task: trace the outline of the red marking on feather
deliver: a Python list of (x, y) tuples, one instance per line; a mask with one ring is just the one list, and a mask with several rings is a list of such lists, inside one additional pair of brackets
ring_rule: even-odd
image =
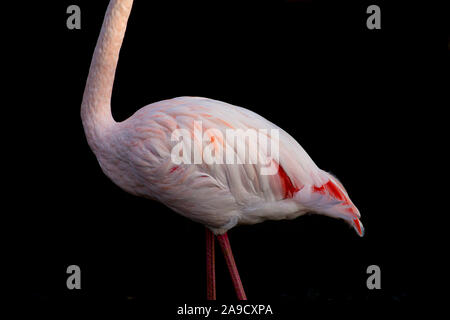
[(351, 205), (351, 204), (349, 200), (346, 196), (333, 182), (333, 181), (329, 180), (327, 183), (319, 187), (313, 186), (313, 192), (324, 194), (327, 192), (330, 196), (338, 200), (342, 201), (346, 204)]
[(283, 193), (284, 198), (292, 198), (294, 194), (300, 190), (300, 188), (294, 186), (290, 178), (286, 173), (282, 166), (278, 164), (278, 174), (280, 178), (282, 187)]
[(346, 201), (345, 196), (334, 183), (331, 180), (323, 186), (328, 190), (329, 194), (337, 199), (344, 201)]
[(325, 189), (323, 185), (319, 187), (313, 186), (313, 192), (322, 193), (320, 194), (325, 194)]
[(170, 173), (172, 173), (178, 169), (179, 167), (180, 166), (175, 166), (170, 169)]
[(330, 195), (334, 197), (339, 200), (343, 201), (343, 205), (347, 205), (350, 207), (346, 210), (354, 216), (357, 217), (357, 210), (350, 200), (346, 193), (340, 190), (336, 184), (331, 180), (325, 185)]
[(341, 205), (345, 206), (349, 206), (346, 210), (346, 211), (351, 214), (355, 217), (357, 217), (357, 210), (350, 200), (346, 193), (339, 189), (339, 187), (331, 180), (330, 179), (327, 183), (319, 187), (313, 186), (313, 192), (319, 193), (323, 195), (327, 194), (326, 193), (333, 198), (342, 201)]
[(354, 222), (358, 232), (361, 237), (362, 233), (360, 222), (359, 219), (354, 219), (353, 222)]

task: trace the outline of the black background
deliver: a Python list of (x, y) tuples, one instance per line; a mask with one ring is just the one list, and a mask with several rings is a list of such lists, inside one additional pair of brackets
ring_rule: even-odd
[[(250, 303), (271, 303), (277, 316), (301, 315), (305, 308), (343, 307), (346, 314), (357, 313), (356, 306), (377, 311), (388, 306), (410, 309), (421, 268), (420, 240), (424, 226), (417, 226), (421, 192), (417, 182), (423, 174), (414, 163), (421, 141), (417, 134), (423, 129), (414, 122), (421, 112), (413, 106), (425, 97), (423, 83), (431, 79), (422, 75), (429, 68), (424, 41), (427, 37), (423, 20), (411, 18), (408, 6), (383, 2), (323, 1), (211, 1), (205, 2), (147, 1), (137, 0), (133, 7), (119, 61), (112, 100), (113, 116), (118, 121), (126, 119), (142, 106), (159, 100), (185, 95), (209, 97), (251, 109), (283, 128), (300, 142), (319, 167), (334, 174), (342, 181), (361, 213), (367, 234), (361, 239), (344, 222), (320, 216), (305, 216), (292, 221), (267, 222), (233, 229), (228, 234)], [(79, 114), (82, 95), (93, 51), (108, 1), (78, 1), (47, 1), (11, 10), (10, 30), (16, 31), (8, 51), (20, 60), (12, 65), (17, 71), (10, 81), (15, 87), (26, 88), (15, 95), (20, 107), (15, 123), (26, 137), (13, 147), (25, 155), (12, 160), (21, 166), (22, 175), (14, 180), (14, 222), (9, 226), (14, 257), (9, 263), (17, 271), (16, 288), (27, 301), (53, 305), (67, 304), (72, 307), (100, 304), (110, 309), (122, 305), (166, 318), (176, 318), (176, 306), (205, 303), (204, 227), (179, 216), (160, 204), (126, 194), (104, 176), (86, 142)], [(234, 291), (222, 257), (217, 251), (217, 295), (220, 302), (235, 302)], [(66, 267), (72, 264), (80, 265), (82, 272), (82, 289), (71, 291), (66, 288)], [(382, 11), (382, 30), (368, 30), (366, 9), (369, 4), (379, 4)], [(71, 3), (81, 6), (81, 30), (68, 30), (66, 9)], [(368, 290), (366, 268), (373, 263), (381, 268), (381, 290)]]

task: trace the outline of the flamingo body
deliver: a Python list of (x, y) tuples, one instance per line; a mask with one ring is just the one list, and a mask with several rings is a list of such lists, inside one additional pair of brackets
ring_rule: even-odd
[[(120, 123), (115, 123), (103, 131), (102, 138), (103, 142), (96, 152), (98, 160), (105, 174), (120, 187), (131, 194), (157, 200), (184, 216), (207, 226), (216, 234), (222, 234), (238, 224), (252, 224), (268, 220), (292, 219), (308, 212), (315, 212), (346, 220), (355, 226), (360, 234), (362, 233), (354, 220), (359, 219), (359, 213), (340, 183), (334, 177), (318, 168), (301, 146), (285, 131), (250, 110), (215, 100), (196, 97), (180, 97), (154, 103), (140, 109), (131, 117)], [(171, 153), (177, 142), (172, 139), (173, 132), (178, 129), (184, 129), (193, 134), (196, 124), (200, 123), (204, 132), (210, 129), (219, 130), (223, 135), (211, 136), (215, 147), (224, 153), (228, 138), (227, 130), (267, 129), (268, 134), (272, 128), (279, 131), (279, 164), (278, 173), (271, 175), (261, 175), (260, 164), (208, 164), (204, 162), (197, 164), (173, 164)], [(245, 151), (249, 148), (247, 140), (246, 148), (239, 148), (235, 142), (233, 151), (236, 158), (245, 159)]]

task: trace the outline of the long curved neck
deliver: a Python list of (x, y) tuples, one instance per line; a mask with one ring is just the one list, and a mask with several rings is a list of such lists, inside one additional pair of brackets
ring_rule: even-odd
[(120, 50), (123, 40), (129, 16), (132, 8), (133, 0), (111, 0), (108, 7), (94, 52), (90, 67), (82, 102), (81, 111), (81, 116), (87, 139), (92, 148), (96, 148), (107, 130), (116, 123), (111, 115), (111, 99), (115, 73), (117, 65)]

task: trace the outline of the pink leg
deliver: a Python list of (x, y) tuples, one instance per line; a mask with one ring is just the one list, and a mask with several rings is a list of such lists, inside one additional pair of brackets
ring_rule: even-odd
[(233, 283), (237, 296), (238, 300), (247, 300), (241, 280), (239, 275), (233, 255), (231, 249), (227, 233), (217, 236), (220, 245), (226, 261)]
[(206, 257), (207, 279), (207, 300), (216, 300), (216, 292), (215, 271), (215, 244), (214, 239), (215, 241), (214, 234), (206, 227)]

